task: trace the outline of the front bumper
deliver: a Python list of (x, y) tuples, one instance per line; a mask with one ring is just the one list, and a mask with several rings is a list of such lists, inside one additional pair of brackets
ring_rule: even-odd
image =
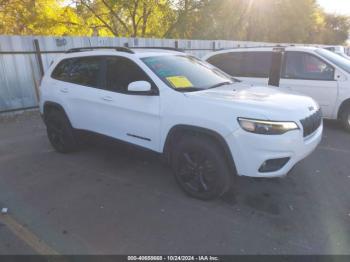
[[(260, 135), (247, 132), (240, 128), (238, 130), (226, 137), (226, 141), (229, 146), (231, 153), (233, 157), (238, 175), (242, 176), (257, 177), (278, 177), (286, 175), (293, 167), (294, 165), (314, 151), (314, 150), (321, 141), (323, 128), (323, 124), (313, 133), (309, 136), (304, 138), (302, 134), (302, 130), (294, 130), (281, 135)], [(272, 172), (259, 172), (259, 169), (265, 161), (272, 159), (286, 158), (287, 157), (291, 158), (283, 167), (276, 171)]]

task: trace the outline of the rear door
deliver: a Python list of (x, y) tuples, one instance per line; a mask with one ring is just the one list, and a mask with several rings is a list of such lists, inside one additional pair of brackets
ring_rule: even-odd
[(61, 99), (61, 103), (64, 107), (74, 128), (97, 132), (96, 131), (96, 121), (99, 116), (99, 101), (102, 85), (101, 76), (102, 78), (102, 57), (96, 56), (88, 56), (84, 57), (70, 58), (62, 61), (53, 72), (52, 77), (59, 81), (57, 90), (57, 94)]
[(232, 52), (220, 54), (210, 57), (207, 61), (232, 76), (246, 82), (253, 84), (264, 85), (268, 85), (268, 78), (270, 70), (272, 58), (272, 51), (247, 51), (243, 52)]
[(319, 57), (311, 53), (294, 51), (287, 51), (285, 56), (280, 83), (280, 87), (288, 90), (292, 90), (309, 96), (313, 98), (318, 102), (322, 109), (324, 116), (328, 118), (332, 116), (333, 109), (337, 98), (338, 88), (337, 81), (335, 81), (335, 68)]

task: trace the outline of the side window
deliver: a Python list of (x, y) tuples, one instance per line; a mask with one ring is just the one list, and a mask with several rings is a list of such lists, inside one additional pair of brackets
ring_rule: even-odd
[(126, 58), (120, 57), (107, 57), (106, 62), (106, 87), (108, 90), (123, 93), (127, 92), (127, 88), (130, 83), (136, 81), (147, 81), (151, 83), (153, 89), (155, 87), (152, 81), (146, 74), (137, 64), (130, 60)]
[(52, 78), (63, 81), (68, 81), (69, 75), (69, 71), (71, 66), (75, 59), (65, 59), (60, 62), (53, 71), (51, 75)]
[(72, 63), (69, 73), (69, 82), (81, 85), (93, 87), (98, 87), (100, 71), (101, 67), (101, 58), (97, 57), (84, 57), (78, 59)]
[(313, 55), (307, 53), (299, 52), (287, 52), (285, 59), (285, 62), (282, 74), (282, 78), (292, 79), (315, 80), (326, 80), (330, 81), (334, 80), (334, 68), (317, 57)]
[(270, 70), (272, 59), (272, 52), (268, 52), (262, 51), (264, 52), (248, 52), (244, 53), (244, 54), (241, 67), (242, 67), (241, 72), (242, 77), (268, 78)]
[(248, 77), (267, 78), (269, 74), (272, 58), (272, 52), (233, 52), (229, 53), (219, 54), (208, 59), (208, 62), (219, 68), (232, 76), (241, 77)]
[(81, 57), (77, 58), (66, 59), (62, 61), (57, 65), (52, 74), (51, 77), (58, 80), (77, 84), (87, 86), (99, 88), (99, 84), (101, 65), (101, 57)]
[(217, 67), (226, 73), (232, 76), (237, 76), (235, 77), (241, 76), (241, 67), (243, 54), (239, 52), (230, 52), (232, 53), (227, 53), (219, 54), (209, 58), (207, 61), (208, 62)]

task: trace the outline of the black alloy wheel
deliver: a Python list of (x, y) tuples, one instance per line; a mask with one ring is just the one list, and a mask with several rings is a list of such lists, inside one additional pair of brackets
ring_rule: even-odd
[(232, 176), (222, 149), (216, 143), (209, 139), (194, 136), (181, 139), (176, 147), (172, 160), (174, 172), (176, 180), (182, 189), (189, 195), (198, 199), (207, 200), (218, 198), (228, 191), (231, 185), (231, 180)]

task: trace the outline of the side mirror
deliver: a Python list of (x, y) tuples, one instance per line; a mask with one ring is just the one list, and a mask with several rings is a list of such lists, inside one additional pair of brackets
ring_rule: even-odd
[(338, 70), (335, 70), (334, 76), (335, 74), (335, 80), (338, 81), (346, 81), (347, 79), (347, 78), (343, 73)]
[(133, 81), (135, 82), (131, 82), (128, 86), (128, 91), (135, 92), (147, 92), (151, 91), (151, 84), (149, 82), (145, 81)]

